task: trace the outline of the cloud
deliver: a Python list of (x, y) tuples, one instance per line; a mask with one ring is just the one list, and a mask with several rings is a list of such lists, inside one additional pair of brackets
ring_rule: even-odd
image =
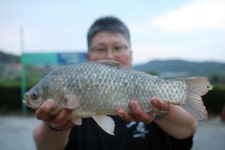
[(138, 64), (142, 64), (152, 60), (159, 59), (165, 60), (166, 59), (182, 59), (192, 61), (216, 61), (225, 62), (224, 56), (225, 54), (224, 48), (217, 47), (204, 44), (204, 43), (211, 42), (207, 40), (209, 39), (199, 39), (201, 40), (196, 42), (201, 44), (192, 44), (186, 45), (188, 44), (182, 45), (168, 45), (163, 43), (161, 44), (156, 44), (158, 43), (153, 44), (143, 43), (134, 45), (132, 49), (133, 51), (133, 61), (135, 65)]
[(152, 24), (155, 26), (160, 28), (165, 31), (176, 32), (186, 32), (196, 30), (207, 30), (212, 29), (221, 30), (225, 31), (225, 1), (223, 0), (197, 0), (189, 3), (183, 7), (179, 9), (169, 12), (160, 17), (153, 20)]
[[(186, 57), (184, 55), (186, 55), (182, 53), (184, 53), (180, 47), (168, 46), (156, 45), (142, 44), (140, 45), (135, 45), (132, 50), (133, 50), (133, 59), (134, 64), (138, 64), (145, 63), (151, 60), (156, 59), (161, 59), (178, 58), (182, 58)], [(182, 55), (184, 56), (182, 57), (181, 57)]]
[(0, 51), (4, 51), (8, 53), (14, 53), (19, 54), (20, 50), (20, 42), (19, 29), (15, 28), (17, 27), (8, 26), (10, 27), (5, 27), (1, 26), (0, 29)]

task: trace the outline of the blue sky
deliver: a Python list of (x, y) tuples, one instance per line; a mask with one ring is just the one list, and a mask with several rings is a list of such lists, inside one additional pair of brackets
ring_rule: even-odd
[(131, 33), (133, 56), (134, 64), (139, 64), (147, 62), (154, 59), (182, 59), (194, 61), (214, 61), (225, 62), (225, 0), (162, 0), (158, 1), (154, 0), (144, 0), (140, 1), (134, 0), (127, 1), (115, 0), (112, 1), (98, 0), (93, 1), (85, 0), (6, 0), (0, 0), (0, 49), (8, 53), (21, 54), (20, 37), (20, 28), (23, 27), (24, 31), (24, 52), (69, 52), (73, 51), (75, 52), (86, 51), (86, 33), (89, 27), (94, 20), (102, 16), (112, 15), (117, 17), (124, 21), (129, 28)]

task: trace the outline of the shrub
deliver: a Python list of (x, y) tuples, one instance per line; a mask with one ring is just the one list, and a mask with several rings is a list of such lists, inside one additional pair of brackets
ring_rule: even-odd
[(209, 91), (207, 95), (203, 96), (204, 104), (205, 104), (207, 109), (209, 113), (214, 114), (219, 114), (221, 112), (223, 105), (224, 107), (225, 101), (225, 86), (223, 85), (214, 85), (214, 87), (212, 91)]

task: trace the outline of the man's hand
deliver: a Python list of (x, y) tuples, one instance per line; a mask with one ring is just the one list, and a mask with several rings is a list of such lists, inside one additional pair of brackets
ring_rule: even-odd
[[(141, 121), (147, 124), (151, 123), (154, 120), (155, 116), (156, 115), (151, 115), (143, 111), (139, 103), (135, 100), (131, 100), (129, 103), (129, 107), (131, 111), (131, 113), (128, 113), (123, 110), (120, 109), (116, 111), (116, 114), (121, 118), (126, 121)], [(150, 103), (156, 108), (163, 111), (169, 111), (170, 109), (170, 105), (167, 103), (161, 100), (160, 98), (155, 97), (150, 100)]]
[(53, 100), (52, 99), (48, 99), (37, 109), (35, 114), (37, 119), (42, 120), (47, 124), (53, 128), (64, 130), (68, 129), (74, 126), (74, 124), (73, 122), (69, 120), (69, 116), (72, 114), (73, 110), (74, 109), (62, 109), (57, 115), (53, 115), (49, 113), (55, 108), (55, 104)]

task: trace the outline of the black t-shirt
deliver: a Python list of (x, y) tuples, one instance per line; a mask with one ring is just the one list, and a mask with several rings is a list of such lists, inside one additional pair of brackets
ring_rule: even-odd
[(65, 150), (190, 150), (193, 144), (192, 137), (188, 138), (184, 140), (177, 140), (164, 132), (153, 122), (153, 123), (146, 125), (142, 122), (130, 122), (128, 123), (119, 118), (114, 116), (113, 118), (115, 122), (115, 129), (114, 131), (115, 135), (110, 135), (101, 129), (94, 120), (90, 118), (88, 119), (82, 119), (82, 125), (74, 127), (71, 131), (68, 143)]

